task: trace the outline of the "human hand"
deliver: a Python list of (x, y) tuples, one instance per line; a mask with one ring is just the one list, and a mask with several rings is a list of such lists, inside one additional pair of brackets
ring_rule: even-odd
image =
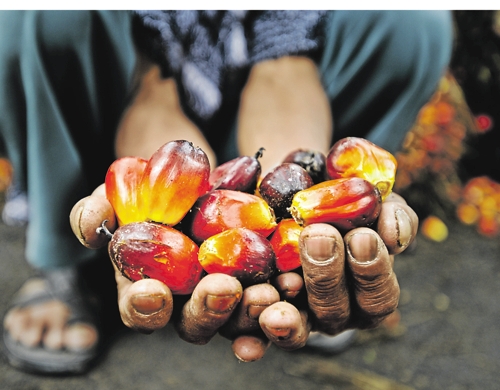
[[(173, 323), (181, 338), (193, 344), (206, 344), (227, 321), (242, 299), (245, 307), (256, 305), (256, 309), (248, 308), (248, 312), (258, 317), (259, 312), (268, 304), (279, 301), (279, 295), (275, 289), (269, 285), (263, 285), (247, 289), (244, 295), (242, 286), (236, 278), (222, 274), (207, 275), (201, 281), (190, 296), (175, 296), (167, 286), (158, 280), (146, 279), (133, 282), (128, 279), (115, 267), (115, 276), (118, 293), (118, 307), (123, 322), (126, 326), (143, 333), (150, 333), (164, 327), (169, 323)], [(96, 249), (106, 243), (108, 239), (96, 232), (105, 218), (109, 221), (105, 224), (112, 234), (116, 226), (116, 218), (111, 205), (105, 195), (104, 185), (101, 185), (89, 196), (81, 200), (74, 206), (70, 216), (71, 225), (75, 234), (85, 246)], [(253, 325), (247, 321), (235, 324), (241, 331), (250, 331)], [(267, 343), (251, 340), (252, 346), (261, 345), (259, 356), (263, 356)]]
[[(248, 322), (248, 310), (242, 304), (225, 328), (231, 329), (228, 336), (233, 338), (233, 351), (240, 359), (248, 361), (255, 360), (263, 356), (269, 341), (286, 350), (293, 350), (304, 346), (310, 331), (314, 329), (333, 336), (349, 328), (374, 328), (397, 308), (399, 297), (399, 286), (393, 270), (394, 256), (404, 251), (414, 241), (418, 227), (418, 217), (399, 195), (391, 194), (384, 203), (376, 227), (352, 229), (343, 237), (337, 229), (328, 224), (314, 224), (305, 228), (300, 238), (302, 273), (290, 272), (278, 275), (273, 281), (273, 285), (280, 296), (280, 300), (263, 307), (257, 320)], [(255, 331), (257, 321), (260, 329)]]
[[(367, 328), (375, 326), (396, 309), (399, 296), (399, 289), (396, 277), (392, 270), (394, 255), (403, 252), (414, 239), (418, 226), (418, 217), (399, 195), (393, 194), (385, 201), (375, 230), (366, 228), (353, 229), (343, 237), (334, 227), (324, 224), (317, 224), (306, 227), (300, 238), (303, 275), (293, 272), (277, 275), (272, 284), (259, 284), (244, 289), (236, 279), (227, 275), (215, 274), (204, 277), (189, 297), (173, 296), (167, 286), (156, 280), (150, 279), (133, 282), (127, 279), (117, 270), (115, 274), (118, 289), (119, 309), (123, 322), (132, 329), (146, 333), (162, 328), (172, 321), (182, 339), (195, 344), (206, 344), (218, 332), (232, 340), (233, 353), (242, 361), (253, 361), (262, 358), (271, 342), (286, 350), (292, 350), (304, 346), (311, 329), (333, 335), (350, 328)], [(102, 189), (97, 189), (92, 196), (103, 196)], [(106, 202), (94, 202), (100, 208)], [(105, 211), (94, 212), (99, 216)]]

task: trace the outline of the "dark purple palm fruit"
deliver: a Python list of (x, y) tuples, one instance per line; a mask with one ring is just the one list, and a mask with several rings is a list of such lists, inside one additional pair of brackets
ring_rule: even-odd
[(326, 158), (324, 154), (320, 152), (315, 151), (306, 149), (297, 149), (286, 156), (283, 162), (295, 163), (299, 165), (305, 169), (311, 177), (314, 183), (317, 184), (321, 182), (326, 180)]
[(293, 196), (300, 191), (311, 187), (314, 183), (307, 171), (299, 165), (294, 163), (282, 163), (266, 175), (262, 180), (259, 187), (260, 196), (266, 201), (273, 210), (278, 221), (285, 218), (292, 218), (288, 210), (291, 205)]
[(257, 183), (261, 173), (261, 166), (258, 159), (263, 155), (264, 148), (260, 148), (254, 156), (241, 156), (222, 164), (214, 169), (211, 174), (209, 180), (211, 190), (220, 189), (224, 189), (233, 190), (250, 193), (254, 193), (257, 187)]

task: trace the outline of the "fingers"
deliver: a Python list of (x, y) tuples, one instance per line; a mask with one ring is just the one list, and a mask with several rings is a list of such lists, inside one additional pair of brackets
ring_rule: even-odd
[(285, 350), (294, 350), (303, 347), (307, 340), (311, 328), (305, 311), (300, 311), (294, 306), (287, 302), (280, 301), (266, 308), (261, 314), (259, 318), (259, 322), (262, 329), (268, 339), (279, 347)]
[(396, 276), (392, 268), (392, 258), (382, 240), (374, 231), (368, 228), (359, 228), (351, 231), (345, 235), (347, 263), (351, 271), (352, 279), (352, 292), (355, 304), (351, 308), (352, 314), (351, 325), (361, 328), (368, 328), (378, 325), (383, 319), (397, 308), (400, 291)]
[(280, 298), (278, 291), (269, 284), (259, 284), (245, 288), (242, 299), (230, 321), (220, 332), (223, 336), (233, 339), (232, 346), (233, 352), (238, 359), (243, 362), (249, 362), (261, 359), (271, 344), (270, 340), (266, 338), (260, 327), (259, 317), (264, 310), (274, 303), (279, 302)]
[[(238, 359), (245, 362), (255, 361), (263, 357), (271, 342), (286, 350), (292, 350), (302, 347), (305, 343), (310, 329), (307, 320), (307, 316), (292, 305), (285, 302), (280, 302), (280, 295), (275, 287), (268, 284), (261, 284), (248, 287), (244, 290), (243, 297), (237, 310), (225, 328), (221, 332), (225, 337), (234, 338), (232, 345), (233, 352)], [(291, 277), (282, 279), (282, 285), (285, 289), (289, 286), (294, 295), (299, 287), (293, 283), (300, 279), (299, 286), (303, 285), (299, 275), (290, 273)]]
[(301, 234), (300, 242), (302, 265), (310, 312), (314, 329), (333, 335), (351, 327), (368, 328), (376, 326), (388, 315), (396, 309), (399, 299), (399, 286), (392, 268), (393, 258), (381, 238), (374, 230), (367, 228), (360, 228), (349, 231), (343, 239), (335, 228), (329, 225), (317, 224), (305, 227)]
[(411, 207), (408, 206), (402, 197), (392, 192), (387, 199), (382, 203), (382, 207), (377, 224), (377, 231), (391, 254), (398, 254), (404, 251), (413, 241), (417, 235), (418, 225), (418, 217)]
[(269, 284), (264, 283), (247, 287), (243, 292), (243, 295), (240, 303), (237, 307), (229, 322), (222, 328), (220, 333), (225, 337), (232, 339), (239, 335), (246, 334), (260, 330), (260, 327), (258, 319), (263, 310), (269, 306), (279, 301), (280, 297), (278, 292), (274, 287)]
[(302, 276), (294, 272), (288, 272), (279, 275), (273, 280), (273, 284), (279, 292), (283, 300), (290, 300), (296, 298), (297, 296), (302, 290), (304, 286), (304, 282)]
[(165, 284), (153, 279), (144, 279), (139, 281), (133, 282), (122, 276), (115, 266), (115, 278), (117, 283), (118, 293), (118, 301), (119, 311), (123, 322), (126, 326), (143, 333), (150, 333), (166, 326), (171, 317), (173, 308), (173, 297), (171, 291)]
[(241, 284), (236, 278), (223, 274), (211, 274), (204, 277), (196, 287), (191, 297), (183, 307), (179, 320), (176, 324), (177, 331), (182, 339), (191, 343), (200, 345), (208, 343), (213, 336), (217, 333), (219, 329), (229, 318), (240, 301), (243, 293)]
[(238, 359), (243, 362), (252, 362), (261, 359), (265, 354), (268, 348), (272, 344), (269, 340), (264, 337), (261, 337), (245, 335), (244, 336), (240, 336), (235, 339), (232, 344), (232, 348), (233, 352)]
[(315, 328), (329, 334), (336, 334), (344, 329), (350, 318), (350, 305), (345, 272), (344, 242), (339, 231), (332, 226), (325, 224), (314, 224), (304, 228), (300, 236), (299, 241), (304, 279), (308, 297), (309, 308), (312, 313)]
[(104, 197), (105, 199), (106, 195), (106, 188), (104, 183), (103, 183), (97, 187), (92, 193), (91, 195), (93, 196)]
[(90, 195), (77, 202), (73, 207), (70, 213), (70, 224), (74, 234), (84, 246), (94, 249), (100, 248), (108, 243), (109, 239), (104, 235), (97, 232), (96, 229), (106, 220), (106, 226), (112, 233), (116, 228), (117, 223), (113, 208), (107, 199), (99, 195)]

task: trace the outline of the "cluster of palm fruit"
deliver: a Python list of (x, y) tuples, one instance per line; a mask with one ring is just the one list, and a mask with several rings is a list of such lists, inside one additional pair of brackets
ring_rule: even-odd
[(495, 237), (500, 234), (500, 183), (496, 182), (487, 176), (480, 176), (471, 179), (464, 185), (462, 196), (457, 207), (457, 215), (459, 219), (463, 224), (475, 226), (478, 232), (484, 236)]
[(117, 229), (104, 221), (99, 231), (109, 239), (108, 249), (111, 258), (123, 275), (132, 280), (152, 278), (162, 281), (176, 294), (189, 294), (206, 273), (224, 273), (237, 277), (243, 285), (265, 282), (275, 273), (293, 270), (301, 267), (298, 244), (300, 232), (309, 224), (322, 222), (332, 224), (342, 231), (362, 226), (369, 226), (378, 218), (382, 201), (391, 191), (395, 180), (396, 160), (393, 155), (364, 139), (351, 137), (338, 141), (326, 156), (315, 151), (297, 150), (290, 153), (281, 164), (262, 178), (259, 159), (265, 149), (260, 150), (253, 156), (238, 157), (211, 170), (207, 156), (201, 149), (184, 140), (170, 141), (157, 150), (149, 160), (133, 157), (127, 157), (115, 160), (109, 168), (105, 178), (106, 196), (113, 208), (117, 221)]
[[(461, 169), (461, 160), (468, 151), (468, 141), (490, 130), (492, 126), (491, 118), (484, 115), (474, 116), (470, 110), (460, 87), (453, 76), (449, 73), (442, 79), (436, 92), (429, 102), (422, 108), (414, 125), (408, 134), (400, 152), (396, 153), (398, 168), (394, 189), (404, 197), (422, 219), (421, 232), (427, 237), (437, 242), (445, 240), (449, 232), (444, 222), (457, 217), (464, 224), (476, 226), (479, 233), (486, 236), (494, 236), (498, 234), (498, 216), (494, 217), (492, 213), (498, 215), (498, 203), (494, 210), (491, 194), (497, 192), (495, 182), (488, 178), (475, 178), (465, 179)], [(482, 196), (478, 196), (471, 202), (471, 187), (473, 193), (485, 192)]]

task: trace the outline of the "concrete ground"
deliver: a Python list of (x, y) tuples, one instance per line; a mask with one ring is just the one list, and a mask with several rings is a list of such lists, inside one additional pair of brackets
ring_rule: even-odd
[[(500, 379), (500, 240), (481, 237), (471, 229), (457, 224), (451, 225), (449, 238), (445, 242), (438, 244), (419, 237), (416, 249), (397, 258), (395, 266), (402, 290), (400, 305), (401, 325), (390, 332), (382, 330), (358, 333), (356, 343), (348, 350), (336, 356), (324, 356), (305, 349), (289, 353), (272, 347), (261, 361), (246, 364), (238, 362), (232, 354), (229, 341), (217, 336), (206, 346), (190, 345), (178, 339), (172, 329), (168, 328), (150, 335), (140, 334), (118, 327), (111, 332), (109, 348), (97, 366), (86, 375), (78, 377), (41, 377), (19, 372), (9, 366), (4, 356), (0, 354), (0, 390), (72, 390), (187, 389), (223, 390), (228, 389), (413, 389), (499, 389)], [(12, 295), (32, 272), (23, 261), (24, 229), (8, 227), (0, 223), (0, 315), (4, 315)]]

